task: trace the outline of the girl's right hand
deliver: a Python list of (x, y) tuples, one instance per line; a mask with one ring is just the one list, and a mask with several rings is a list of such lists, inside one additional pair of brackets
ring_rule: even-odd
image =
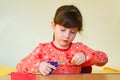
[(76, 54), (75, 54), (72, 59), (71, 62), (72, 63), (75, 65), (80, 65), (84, 63), (86, 59), (85, 56), (83, 52), (81, 52)]
[(51, 71), (52, 69), (56, 69), (56, 67), (55, 66), (50, 64), (51, 63), (45, 62), (40, 62), (39, 66), (39, 70), (41, 74), (46, 75), (48, 75)]

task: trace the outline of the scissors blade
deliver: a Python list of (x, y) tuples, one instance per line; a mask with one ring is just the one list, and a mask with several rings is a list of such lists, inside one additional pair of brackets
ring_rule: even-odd
[(58, 65), (62, 64), (63, 63), (68, 62), (68, 59), (63, 59), (65, 60), (58, 61)]

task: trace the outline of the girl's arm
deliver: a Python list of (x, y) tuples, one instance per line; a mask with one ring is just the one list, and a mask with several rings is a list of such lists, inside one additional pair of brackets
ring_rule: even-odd
[(42, 59), (42, 55), (40, 55), (40, 52), (42, 52), (42, 45), (38, 45), (28, 56), (23, 59), (17, 64), (16, 69), (18, 72), (29, 73), (34, 73), (39, 71), (39, 64)]
[(94, 65), (99, 66), (103, 66), (108, 62), (108, 58), (106, 54), (107, 53), (101, 52), (103, 51), (94, 50), (83, 44), (82, 45), (82, 52), (85, 54), (86, 58), (86, 62), (81, 65), (85, 66), (89, 66)]
[(83, 64), (83, 66), (90, 66), (94, 65), (99, 66), (103, 66), (108, 62), (108, 58), (106, 54), (104, 52), (100, 51), (94, 51), (92, 54), (91, 60), (90, 60)]

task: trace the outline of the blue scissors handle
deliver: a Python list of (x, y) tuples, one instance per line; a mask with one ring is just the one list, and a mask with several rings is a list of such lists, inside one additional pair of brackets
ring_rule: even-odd
[[(50, 64), (56, 66), (54, 67), (58, 67), (58, 62), (49, 62)], [(51, 72), (48, 74), (51, 74), (52, 73), (54, 69), (51, 68)]]

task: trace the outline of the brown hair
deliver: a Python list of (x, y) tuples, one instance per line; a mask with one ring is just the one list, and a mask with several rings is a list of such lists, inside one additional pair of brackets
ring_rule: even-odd
[(77, 26), (78, 30), (79, 33), (82, 29), (83, 24), (82, 23), (82, 16), (78, 8), (73, 5), (64, 5), (60, 7), (59, 7), (56, 12), (54, 19), (55, 24), (58, 24), (67, 28), (76, 28)]

